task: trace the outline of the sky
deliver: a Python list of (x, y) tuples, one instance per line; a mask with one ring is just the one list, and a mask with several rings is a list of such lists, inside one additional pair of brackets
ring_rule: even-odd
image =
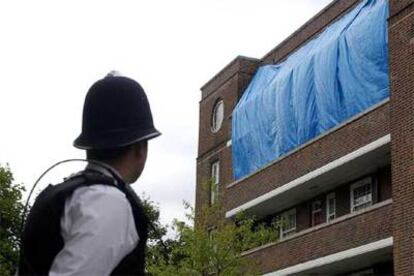
[[(112, 70), (137, 80), (144, 88), (149, 98), (156, 127), (164, 134), (160, 137), (150, 141), (148, 160), (142, 176), (133, 186), (138, 194), (148, 196), (161, 207), (161, 223), (170, 224), (173, 218), (184, 219), (183, 199), (193, 205), (195, 200), (195, 179), (198, 136), (199, 102), (201, 98), (200, 88), (226, 65), (239, 55), (261, 58), (313, 16), (331, 1), (325, 0), (156, 0), (149, 1), (129, 0), (114, 1), (100, 0), (39, 1), (0, 1), (0, 165), (8, 164), (14, 174), (15, 183), (23, 183), (28, 190), (42, 172), (54, 163), (67, 158), (84, 158), (84, 152), (73, 147), (73, 141), (80, 133), (83, 101), (89, 86)], [(58, 183), (65, 176), (82, 168), (85, 164), (79, 163), (65, 164), (51, 171), (39, 184), (40, 190), (50, 183)]]

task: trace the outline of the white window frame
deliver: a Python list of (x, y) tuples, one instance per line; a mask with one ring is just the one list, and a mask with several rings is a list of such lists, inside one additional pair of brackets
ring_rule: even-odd
[[(322, 211), (323, 207), (322, 202), (321, 200), (316, 200), (312, 202), (311, 217), (311, 223), (312, 227), (317, 225), (315, 221), (315, 219), (314, 215), (317, 213), (321, 213), (321, 218), (322, 216)], [(315, 209), (316, 204), (319, 204), (320, 208), (319, 209)], [(321, 223), (323, 223), (322, 221)]]
[[(365, 178), (360, 180), (352, 184), (350, 188), (350, 203), (351, 213), (356, 212), (360, 210), (361, 209), (357, 210), (355, 209), (363, 205), (368, 204), (365, 208), (372, 206), (374, 201), (374, 187), (373, 178), (371, 177), (367, 177)], [(354, 191), (358, 188), (359, 188), (366, 185), (369, 185), (371, 193), (370, 195), (370, 199), (365, 201), (358, 204), (354, 204)]]
[[(293, 234), (296, 233), (297, 222), (296, 209), (295, 207), (284, 212), (280, 215), (281, 220), (280, 233), (280, 237), (283, 238), (284, 238)], [(285, 228), (286, 224), (285, 222), (288, 221), (290, 215), (291, 215), (294, 214), (294, 226), (288, 229)]]
[[(218, 132), (221, 127), (224, 120), (224, 101), (221, 99), (215, 103), (215, 104), (212, 111), (211, 124), (211, 131), (214, 133)], [(220, 107), (222, 109), (221, 114), (218, 114), (219, 110)], [(221, 117), (221, 119), (220, 119), (218, 115), (222, 116)]]
[[(327, 194), (326, 199), (326, 221), (329, 222), (335, 219), (336, 217), (336, 196), (335, 192), (330, 192), (332, 193)], [(333, 210), (331, 210), (329, 206), (330, 206), (329, 203), (330, 200), (333, 200)]]
[(218, 195), (218, 187), (220, 180), (220, 162), (218, 159), (211, 164), (211, 178), (210, 197), (210, 204), (214, 204), (216, 202)]

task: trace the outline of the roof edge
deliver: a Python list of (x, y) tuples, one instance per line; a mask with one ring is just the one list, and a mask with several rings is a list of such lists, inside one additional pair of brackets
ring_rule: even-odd
[[(258, 65), (262, 61), (259, 59), (244, 56), (238, 55), (230, 62), (225, 66), (208, 81), (200, 88), (203, 94), (203, 98), (209, 94), (210, 94), (209, 90), (214, 90), (240, 70), (244, 68), (242, 62), (244, 61), (252, 64), (256, 63)], [(222, 80), (219, 79), (222, 78)]]

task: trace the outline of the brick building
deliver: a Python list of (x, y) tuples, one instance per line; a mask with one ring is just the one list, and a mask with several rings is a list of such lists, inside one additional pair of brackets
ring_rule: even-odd
[[(286, 154), (260, 169), (238, 180), (233, 178), (232, 149), (232, 112), (256, 71), (261, 65), (278, 63), (356, 6), (360, 0), (335, 0), (261, 59), (238, 56), (201, 88), (199, 141), (197, 165), (196, 209), (218, 198), (223, 204), (229, 219), (242, 210), (265, 221), (277, 216), (283, 216), (288, 222), (281, 230), (280, 241), (244, 252), (244, 257), (257, 259), (261, 273), (268, 275), (319, 274), (333, 273), (359, 275), (414, 275), (414, 140), (414, 0), (389, 0), (388, 32), (390, 97)], [(218, 184), (218, 192), (204, 190), (201, 185), (211, 178)]]

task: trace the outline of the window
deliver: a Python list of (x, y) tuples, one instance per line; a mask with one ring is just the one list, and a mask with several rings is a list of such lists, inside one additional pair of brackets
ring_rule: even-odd
[(211, 127), (211, 131), (215, 133), (216, 132), (219, 130), (223, 122), (224, 116), (224, 105), (223, 100), (219, 100), (215, 105), (213, 109)]
[(373, 190), (372, 179), (373, 178), (369, 177), (361, 180), (351, 185), (351, 192), (350, 196), (351, 204), (351, 212), (354, 212), (370, 206), (373, 204)]
[(216, 161), (212, 163), (211, 168), (211, 178), (210, 197), (210, 204), (214, 204), (216, 202), (218, 195), (219, 174), (220, 172), (220, 165), (219, 161)]
[(326, 200), (326, 221), (328, 222), (336, 218), (336, 203), (335, 192), (328, 194)]
[(281, 222), (280, 233), (280, 237), (283, 238), (295, 233), (296, 231), (296, 209), (291, 209), (281, 214)]
[(322, 213), (322, 202), (321, 200), (317, 200), (317, 201), (312, 202), (311, 220), (312, 226), (314, 226), (320, 224), (324, 222), (324, 219)]

